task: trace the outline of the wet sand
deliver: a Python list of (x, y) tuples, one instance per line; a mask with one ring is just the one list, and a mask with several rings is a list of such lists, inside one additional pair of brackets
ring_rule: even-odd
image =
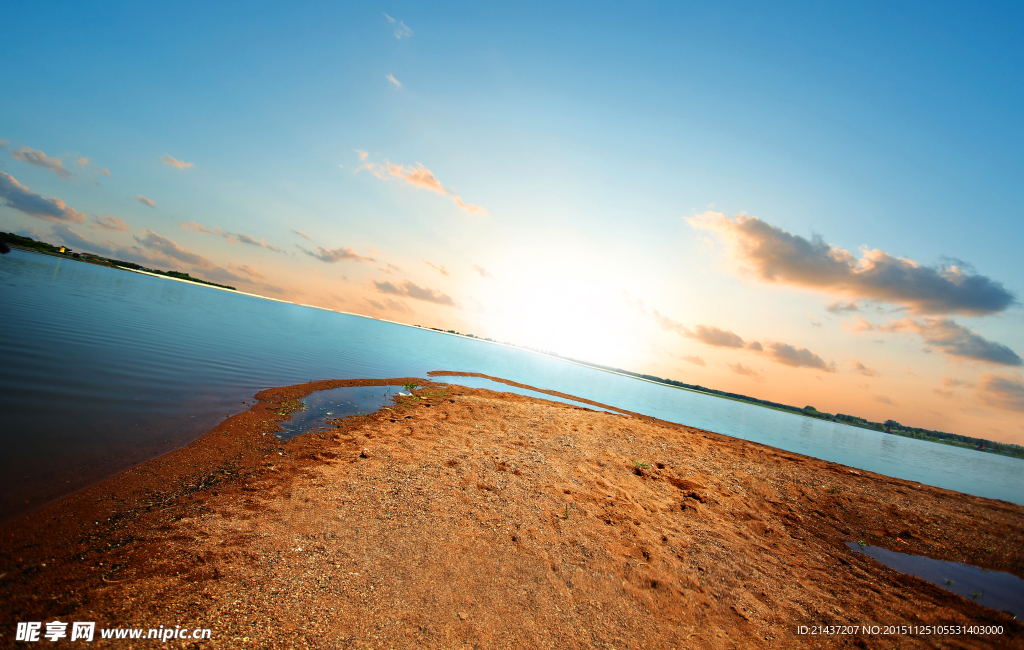
[[(233, 416), (187, 447), (149, 462), (0, 528), (0, 645), (11, 646), (17, 621), (97, 621), (97, 628), (182, 626), (211, 628), (210, 641), (171, 641), (176, 647), (445, 648), (559, 648), (1024, 647), (1024, 626), (1013, 618), (892, 570), (844, 546), (853, 541), (1024, 575), (1024, 507), (915, 484), (628, 412), (608, 413), (511, 394), (400, 378), (391, 380), (324, 381), (262, 391), (250, 411)], [(394, 407), (281, 442), (273, 435), (281, 421), (312, 391), (351, 385), (399, 385), (420, 382), (415, 397), (400, 398)], [(992, 636), (865, 635), (811, 636), (797, 634), (799, 625), (1002, 625), (1004, 634)], [(154, 641), (96, 641), (100, 645), (152, 648)]]

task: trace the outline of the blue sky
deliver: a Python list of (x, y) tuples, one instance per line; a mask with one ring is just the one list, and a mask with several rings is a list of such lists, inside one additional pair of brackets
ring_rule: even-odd
[[(40, 216), (19, 208), (14, 193), (0, 199), (0, 222), (6, 229), (234, 284), (247, 291), (371, 316), (478, 333), (633, 369), (787, 402), (812, 400), (818, 408), (1023, 441), (1024, 384), (1018, 363), (1024, 351), (1020, 249), (1024, 161), (1022, 12), (1020, 5), (755, 3), (514, 5), (296, 3), (20, 5), (7, 11), (7, 37), (0, 45), (5, 77), (0, 111), (0, 169), (20, 185), (6, 191), (63, 201), (73, 212)], [(936, 290), (953, 290), (962, 277), (998, 282), (1011, 302), (972, 314), (954, 300), (941, 310), (921, 311), (921, 284), (890, 295), (855, 271), (824, 284), (792, 267), (770, 281), (737, 214), (768, 224), (759, 245), (781, 245), (781, 231), (863, 257), (862, 247), (925, 267), (963, 270)], [(761, 350), (709, 343), (700, 325), (764, 343)], [(822, 362), (785, 361), (774, 344), (806, 351)], [(708, 212), (723, 216), (701, 228), (693, 219)]]

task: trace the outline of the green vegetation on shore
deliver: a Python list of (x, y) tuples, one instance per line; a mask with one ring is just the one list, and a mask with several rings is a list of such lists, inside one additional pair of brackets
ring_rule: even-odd
[(61, 247), (27, 237), (5, 232), (0, 232), (0, 237), (11, 247), (54, 255), (58, 255), (102, 266), (140, 271), (211, 286), (236, 291), (235, 287), (215, 283), (193, 277), (186, 273), (175, 271), (166, 271), (144, 267), (138, 264), (99, 256), (87, 253), (76, 253), (65, 247)]
[[(873, 422), (858, 416), (820, 412), (812, 406), (802, 408), (740, 394), (727, 392), (674, 380), (569, 358), (552, 351), (539, 350), (506, 342), (499, 342), (505, 345), (525, 349), (587, 366), (638, 378), (665, 385), (701, 393), (812, 418), (825, 420), (890, 434), (1020, 458), (1024, 458), (1024, 447), (1015, 444), (1001, 443), (985, 439), (903, 425), (893, 420), (882, 422)], [(494, 342), (498, 341), (455, 331), (430, 327), (426, 329)]]
[[(822, 413), (810, 405), (800, 408), (794, 406), (650, 375), (575, 359), (550, 351), (546, 351), (451, 330), (415, 325), (415, 327), (496, 343), (532, 351), (587, 366), (670, 386), (812, 418), (825, 420), (871, 430), (933, 442), (1015, 457), (1024, 458), (1024, 446), (1002, 443), (980, 438), (902, 425), (894, 420), (875, 422), (854, 415)], [(64, 257), (98, 265), (144, 272), (234, 291), (235, 287), (215, 283), (193, 277), (186, 273), (147, 268), (135, 263), (103, 257), (87, 253), (76, 253), (65, 247), (61, 247), (27, 237), (0, 231), (0, 238), (11, 247)]]
[(903, 425), (893, 420), (887, 420), (881, 423), (851, 415), (820, 412), (812, 406), (801, 408), (739, 394), (726, 392), (691, 384), (596, 364), (584, 364), (595, 367), (671, 386), (709, 394), (817, 419), (821, 419), (895, 435), (1004, 455), (1024, 458), (1024, 447), (1015, 444), (1001, 443), (985, 439)]

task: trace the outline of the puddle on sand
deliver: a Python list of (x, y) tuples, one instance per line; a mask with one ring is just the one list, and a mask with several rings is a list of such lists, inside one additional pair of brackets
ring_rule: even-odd
[(855, 542), (846, 542), (847, 546), (856, 552), (863, 553), (892, 569), (915, 576), (987, 607), (1008, 612), (1018, 618), (1024, 616), (1024, 580), (1005, 572), (995, 571), (968, 565), (897, 552), (879, 547), (867, 545), (861, 546)]
[(619, 413), (597, 406), (514, 386), (479, 377), (453, 376), (434, 377), (435, 382), (459, 385), (471, 388), (483, 388), (498, 392), (509, 392), (526, 396), (569, 404), (597, 411), (619, 414)]
[(304, 406), (303, 410), (293, 412), (290, 419), (280, 423), (284, 430), (276, 434), (280, 440), (288, 440), (298, 435), (317, 428), (323, 428), (328, 426), (327, 420), (371, 413), (393, 404), (392, 398), (405, 390), (399, 386), (359, 386), (346, 387), (317, 391), (302, 399)]

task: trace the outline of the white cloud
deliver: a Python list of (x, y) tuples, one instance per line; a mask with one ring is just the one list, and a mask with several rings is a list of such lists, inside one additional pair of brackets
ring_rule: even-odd
[(394, 34), (396, 39), (400, 39), (410, 37), (413, 35), (413, 31), (402, 22), (385, 13), (384, 15), (390, 24), (396, 27)]

